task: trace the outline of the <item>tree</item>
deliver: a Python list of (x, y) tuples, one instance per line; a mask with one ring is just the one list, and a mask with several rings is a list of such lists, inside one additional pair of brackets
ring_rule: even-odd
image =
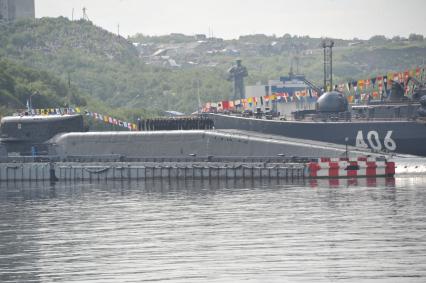
[(408, 38), (410, 42), (411, 41), (422, 41), (424, 40), (424, 36), (420, 34), (411, 33)]
[(369, 40), (369, 42), (376, 44), (380, 44), (385, 43), (387, 42), (387, 38), (383, 35), (374, 35), (376, 36), (372, 36)]

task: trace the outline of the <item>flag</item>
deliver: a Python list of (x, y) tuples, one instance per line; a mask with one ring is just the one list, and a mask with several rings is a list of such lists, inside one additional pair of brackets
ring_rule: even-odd
[(378, 99), (379, 98), (379, 94), (376, 90), (375, 92), (372, 93), (374, 94), (372, 94), (374, 98)]
[(417, 68), (416, 69), (416, 77), (419, 78), (420, 77), (420, 73), (421, 71), (419, 67)]
[(403, 79), (404, 75), (401, 71), (400, 73), (395, 73), (394, 76), (394, 81), (401, 82), (403, 82)]
[(248, 104), (247, 101), (247, 99), (242, 99), (241, 102), (243, 106), (244, 109), (246, 109)]
[(253, 101), (256, 106), (258, 105), (258, 101), (257, 97), (253, 97)]
[(390, 72), (391, 73), (388, 73), (386, 77), (387, 77), (387, 83), (386, 87), (391, 84), (391, 80), (393, 80), (394, 76), (394, 74)]
[(370, 79), (366, 79), (365, 81), (365, 85), (366, 89), (370, 86), (371, 82)]
[(405, 85), (407, 81), (410, 75), (409, 76), (409, 72), (407, 69), (404, 73), (404, 81), (403, 79), (404, 83)]
[(359, 80), (357, 84), (358, 88), (359, 86), (360, 91), (362, 91), (364, 87), (364, 80)]
[(222, 101), (222, 107), (225, 111), (226, 110), (230, 108), (229, 101)]

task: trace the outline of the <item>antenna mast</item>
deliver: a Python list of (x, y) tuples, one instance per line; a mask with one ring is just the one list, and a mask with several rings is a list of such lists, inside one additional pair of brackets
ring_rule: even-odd
[(322, 46), (324, 50), (324, 90), (325, 92), (330, 91), (333, 89), (332, 75), (332, 49), (334, 46), (334, 41), (329, 39), (324, 39), (322, 43)]
[(83, 20), (89, 21), (89, 18), (87, 14), (87, 8), (85, 7), (84, 6), (82, 10), (83, 12)]

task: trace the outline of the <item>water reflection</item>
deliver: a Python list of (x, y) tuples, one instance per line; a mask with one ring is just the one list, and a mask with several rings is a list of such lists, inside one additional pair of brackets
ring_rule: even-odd
[[(0, 200), (17, 199), (44, 199), (55, 198), (64, 194), (79, 194), (86, 190), (99, 189), (117, 193), (124, 195), (131, 193), (139, 193), (150, 194), (154, 193), (161, 194), (179, 193), (196, 194), (214, 194), (218, 191), (231, 189), (237, 192), (242, 189), (280, 189), (296, 187), (327, 188), (364, 187), (378, 187), (387, 188), (394, 187), (398, 184), (395, 178), (357, 178), (343, 179), (313, 179), (281, 180), (273, 179), (269, 180), (247, 179), (236, 179), (232, 180), (214, 179), (206, 179), (202, 180), (196, 179), (153, 179), (138, 181), (116, 181), (84, 182), (62, 182), (58, 183), (42, 182), (18, 182), (0, 183)], [(411, 183), (415, 182), (424, 183), (423, 178), (419, 177), (415, 178), (398, 178), (400, 184), (405, 187), (407, 179)]]
[(152, 180), (141, 182), (61, 183), (0, 183), (0, 282), (84, 281), (117, 282), (127, 281), (220, 282), (248, 281), (259, 282), (361, 280), (412, 280), (422, 282), (426, 279), (426, 220), (426, 177), (406, 177), (393, 179), (379, 179), (298, 180), (293, 182), (248, 180)]

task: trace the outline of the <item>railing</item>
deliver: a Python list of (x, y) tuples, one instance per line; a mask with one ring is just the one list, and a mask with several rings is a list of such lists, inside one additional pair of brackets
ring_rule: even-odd
[(221, 162), (225, 163), (230, 162), (253, 163), (305, 163), (315, 159), (314, 157), (292, 156), (279, 155), (277, 156), (257, 156), (253, 157), (227, 156), (193, 156), (189, 155), (186, 157), (151, 157), (147, 156), (135, 157), (127, 157), (119, 155), (101, 155), (85, 156), (39, 156), (35, 157), (29, 156), (4, 157), (0, 158), (0, 163), (40, 163), (53, 162), (51, 163), (60, 162), (79, 162), (83, 163), (100, 162), (150, 162), (154, 163), (175, 162), (210, 162), (215, 163)]

